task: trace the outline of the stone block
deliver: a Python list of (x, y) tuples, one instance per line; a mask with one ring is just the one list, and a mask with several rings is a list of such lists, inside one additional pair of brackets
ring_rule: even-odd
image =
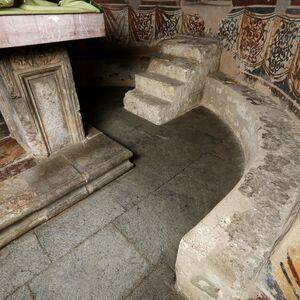
[(35, 229), (35, 232), (41, 244), (48, 254), (52, 261), (56, 260), (60, 257), (64, 255), (81, 242), (102, 228), (118, 216), (124, 212), (124, 210), (118, 203), (114, 202), (111, 198), (107, 197), (100, 191), (93, 194), (87, 199), (78, 203), (72, 207), (63, 214), (61, 214)]
[(30, 214), (38, 210), (60, 198), (71, 192), (71, 191), (85, 184), (84, 179), (68, 161), (60, 156), (53, 159), (50, 159), (28, 170), (0, 183), (1, 204), (0, 215), (0, 229), (3, 229), (8, 226)]
[(75, 89), (71, 67), (67, 52), (57, 46), (51, 46), (46, 46), (13, 49), (15, 51), (5, 52), (0, 61), (1, 84), (0, 96), (1, 100), (0, 103), (1, 111), (12, 136), (31, 154), (37, 157), (46, 157), (55, 152), (67, 146), (84, 140), (84, 134), (77, 95)]
[[(135, 78), (135, 89), (126, 94), (124, 100), (124, 105), (125, 109), (157, 125), (162, 125), (173, 119), (178, 117), (200, 105), (204, 85), (207, 74), (218, 71), (221, 52), (221, 48), (220, 43), (216, 40), (205, 38), (198, 38), (183, 36), (179, 36), (172, 39), (163, 41), (160, 46), (160, 53), (158, 57), (152, 59), (146, 73), (141, 74), (137, 74)], [(165, 102), (168, 101), (169, 105)]]
[(115, 179), (122, 175), (128, 171), (133, 167), (133, 164), (128, 160), (126, 160), (119, 165), (115, 167), (108, 172), (97, 178), (86, 184), (86, 188), (89, 193), (92, 193), (98, 190)]
[(150, 265), (135, 249), (114, 226), (108, 225), (62, 258), (53, 264), (44, 272), (30, 282), (30, 288), (37, 299), (101, 299), (105, 300), (109, 299), (114, 300), (125, 298), (131, 291), (135, 287), (139, 284), (141, 278), (145, 277), (150, 271)]
[(147, 73), (137, 74), (135, 78), (135, 85), (136, 89), (145, 93), (169, 102), (173, 102), (177, 99), (181, 98), (183, 91), (184, 86), (183, 82), (171, 78), (157, 73), (145, 72)]
[(0, 299), (3, 299), (8, 296), (18, 288), (23, 285), (48, 267), (50, 263), (50, 261), (40, 246), (36, 237), (33, 233), (28, 233), (18, 240), (12, 243), (0, 251)]
[(62, 211), (121, 175), (130, 169), (134, 165), (128, 160), (133, 154), (128, 150), (104, 135), (94, 133), (92, 137), (86, 139), (84, 143), (76, 144), (69, 147), (48, 159), (42, 161), (36, 166), (18, 175), (0, 183), (0, 192), (3, 196), (0, 201), (0, 243), (0, 247), (31, 229), (53, 217)]
[(160, 74), (179, 81), (183, 82), (187, 82), (192, 75), (197, 71), (198, 65), (198, 61), (189, 60), (178, 57), (166, 56), (159, 57), (154, 57), (151, 61), (147, 70), (149, 72)]
[(171, 267), (175, 264), (177, 249), (181, 238), (198, 222), (201, 215), (198, 210), (194, 209), (199, 199), (194, 199), (184, 194), (177, 193), (169, 189), (162, 187), (115, 220), (114, 223), (121, 232), (127, 237), (129, 241), (135, 244), (138, 250), (150, 260), (154, 264), (161, 262), (167, 262)]
[(195, 60), (202, 64), (208, 64), (204, 67), (208, 68), (208, 72), (213, 72), (218, 70), (219, 64), (219, 60), (221, 53), (220, 43), (216, 39), (210, 38), (195, 38), (187, 36), (179, 36), (165, 41), (161, 43), (160, 50), (162, 54), (178, 57)]
[(167, 179), (160, 177), (158, 173), (152, 171), (142, 167), (136, 166), (135, 168), (126, 174), (117, 179), (109, 185), (104, 188), (101, 192), (103, 195), (103, 197), (107, 197), (117, 202), (121, 205), (127, 210), (131, 208), (147, 197), (147, 195), (155, 190), (164, 183)]
[(25, 285), (19, 288), (12, 294), (8, 297), (7, 296), (6, 300), (32, 300), (32, 297), (31, 292), (28, 287), (29, 286)]
[(79, 173), (83, 175), (87, 182), (99, 177), (115, 167), (128, 160), (132, 156), (131, 152), (122, 146), (110, 139), (102, 133), (98, 134), (84, 143), (80, 143), (66, 149), (61, 152), (61, 153), (75, 168)]
[(30, 214), (26, 216), (22, 219), (3, 229), (0, 233), (0, 247), (1, 247), (33, 228), (50, 219), (61, 212), (84, 198), (88, 195), (87, 191), (85, 187), (80, 188), (76, 189), (70, 193), (54, 202), (46, 205), (45, 207)]
[(161, 125), (168, 121), (168, 114), (171, 107), (169, 102), (160, 98), (150, 95), (136, 89), (127, 92), (124, 100), (124, 108), (133, 113), (157, 125)]

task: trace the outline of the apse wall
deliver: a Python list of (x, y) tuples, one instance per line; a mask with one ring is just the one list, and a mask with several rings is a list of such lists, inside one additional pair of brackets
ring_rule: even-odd
[[(300, 26), (300, 0), (288, 0), (280, 1), (276, 4), (276, 0), (233, 0), (233, 8), (221, 21), (219, 30), (219, 34), (223, 41), (224, 45), (222, 64), (224, 71), (238, 78), (240, 75), (237, 69), (245, 75), (249, 79), (262, 82), (271, 88), (272, 92), (281, 97), (292, 111), (299, 117), (300, 93), (300, 46), (299, 42)], [(232, 68), (234, 64), (238, 69)]]

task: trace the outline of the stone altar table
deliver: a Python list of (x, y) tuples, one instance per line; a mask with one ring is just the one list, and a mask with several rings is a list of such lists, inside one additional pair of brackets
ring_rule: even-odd
[(0, 247), (69, 207), (130, 169), (133, 164), (128, 160), (133, 154), (92, 127), (86, 135), (81, 120), (80, 108), (73, 79), (71, 65), (66, 50), (59, 44), (43, 44), (61, 41), (74, 40), (104, 36), (103, 14), (84, 14), (7, 16), (0, 16), (0, 97), (0, 109), (11, 136), (23, 147), (30, 159), (35, 161), (34, 166), (14, 176), (9, 177), (0, 183)]

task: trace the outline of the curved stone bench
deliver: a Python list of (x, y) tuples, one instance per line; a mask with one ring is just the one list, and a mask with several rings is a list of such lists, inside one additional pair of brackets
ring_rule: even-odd
[(267, 260), (275, 244), (291, 220), (291, 215), (299, 210), (300, 156), (300, 133), (298, 121), (270, 97), (261, 95), (246, 87), (237, 84), (219, 75), (217, 77), (208, 77), (206, 83), (202, 105), (211, 110), (230, 126), (242, 145), (245, 155), (245, 170), (242, 178), (232, 190), (205, 218), (183, 237), (180, 243), (176, 264), (176, 289), (188, 299), (248, 299), (256, 295), (258, 287), (266, 286), (265, 282), (260, 282), (257, 277)]

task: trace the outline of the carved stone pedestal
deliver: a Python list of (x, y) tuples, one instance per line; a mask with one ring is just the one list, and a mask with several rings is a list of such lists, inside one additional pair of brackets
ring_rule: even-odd
[(44, 46), (33, 46), (14, 50), (4, 50), (3, 57), (0, 61), (0, 74), (2, 79), (0, 82), (0, 108), (10, 132), (23, 147), (37, 157), (45, 157), (71, 144), (83, 141), (84, 137), (84, 133), (81, 118), (79, 104), (77, 97), (70, 64), (67, 53), (63, 48)]
[(0, 248), (20, 235), (59, 213), (130, 169), (132, 165), (129, 161), (132, 153), (103, 134), (94, 129), (85, 137), (81, 117), (79, 104), (73, 80), (71, 67), (67, 53), (63, 48), (43, 45), (9, 50), (3, 50), (0, 61), (0, 109), (10, 133), (26, 151), (31, 156), (37, 161), (36, 165), (17, 175), (0, 182)]

